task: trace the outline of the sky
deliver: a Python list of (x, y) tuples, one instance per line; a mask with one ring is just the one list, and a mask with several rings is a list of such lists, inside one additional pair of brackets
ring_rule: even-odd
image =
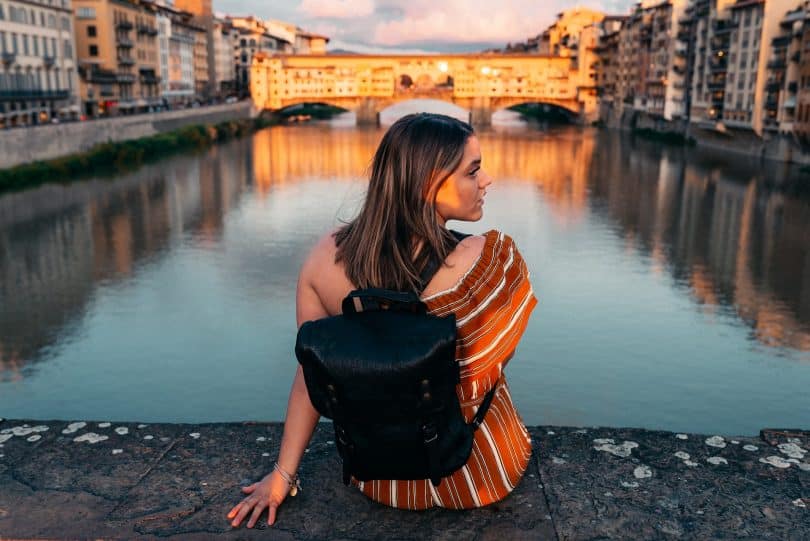
[(346, 49), (362, 53), (388, 52), (471, 52), (492, 47), (503, 47), (506, 43), (523, 41), (539, 33), (554, 20), (558, 12), (577, 6), (589, 7), (613, 14), (626, 14), (635, 1), (629, 0), (344, 0), (214, 0), (214, 11), (232, 15), (255, 15), (261, 18), (282, 20), (294, 23), (309, 31), (326, 35), (331, 38), (329, 49)]

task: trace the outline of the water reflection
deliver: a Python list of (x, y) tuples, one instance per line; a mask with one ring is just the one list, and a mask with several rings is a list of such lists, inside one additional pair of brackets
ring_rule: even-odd
[(102, 179), (70, 185), (50, 185), (0, 198), (0, 380), (18, 380), (25, 375), (25, 366), (54, 354), (53, 346), (72, 339), (78, 322), (84, 317), (96, 288), (109, 282), (124, 283), (142, 265), (162, 255), (180, 236), (189, 235), (201, 244), (212, 243), (220, 236), (224, 217), (252, 177), (249, 168), (250, 140), (241, 140), (213, 149), (204, 156), (184, 157), (145, 167), (112, 183)]
[[(247, 355), (270, 355), (254, 342), (267, 326), (261, 318), (271, 318), (279, 352), (287, 351), (294, 280), (298, 267), (319, 234), (339, 217), (350, 217), (361, 200), (366, 172), (382, 131), (322, 127), (272, 128), (199, 154), (169, 159), (112, 181), (101, 179), (69, 185), (50, 185), (0, 198), (0, 384), (36, 379), (35, 367), (61, 358), (67, 348), (75, 355), (93, 354), (85, 344), (92, 333), (110, 332), (112, 343), (133, 324), (125, 301), (134, 296), (155, 296), (153, 313), (174, 311), (171, 332), (177, 342), (213, 340), (182, 312), (156, 293), (187, 279), (191, 297), (179, 297), (184, 304), (200, 303), (201, 311), (222, 302), (224, 320), (244, 314), (245, 320), (220, 330)], [(494, 201), (487, 213), (523, 227), (524, 242), (539, 233), (535, 213), (544, 212), (567, 242), (600, 246), (617, 240), (625, 256), (638, 260), (709, 318), (733, 318), (748, 328), (748, 339), (775, 358), (787, 352), (790, 359), (810, 359), (790, 352), (810, 352), (810, 202), (772, 187), (795, 181), (793, 170), (784, 167), (777, 177), (754, 162), (730, 161), (708, 152), (666, 148), (599, 131), (563, 128), (542, 133), (531, 131), (493, 131), (480, 133), (485, 166), (497, 180), (492, 189), (514, 194)], [(151, 347), (149, 354), (183, 355), (184, 348)], [(190, 259), (180, 257), (188, 251), (205, 255)], [(643, 306), (645, 298), (628, 300)], [(216, 358), (211, 366), (229, 362)]]

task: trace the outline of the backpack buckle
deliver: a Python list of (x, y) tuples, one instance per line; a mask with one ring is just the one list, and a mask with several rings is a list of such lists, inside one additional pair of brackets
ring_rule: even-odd
[(438, 436), (435, 423), (431, 422), (424, 424), (422, 427), (423, 436), (425, 445), (431, 443), (438, 439)]

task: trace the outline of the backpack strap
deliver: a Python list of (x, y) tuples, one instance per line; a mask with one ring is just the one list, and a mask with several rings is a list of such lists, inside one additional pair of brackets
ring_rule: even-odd
[(490, 406), (498, 387), (498, 383), (497, 381), (490, 391), (487, 392), (470, 424), (473, 426), (473, 430), (476, 430), (481, 425), (486, 414)]
[[(443, 262), (438, 260), (435, 258), (431, 258), (427, 263), (420, 275), (420, 279), (419, 294), (421, 294), (438, 271), (440, 269)], [(448, 230), (453, 236), (455, 240), (452, 246), (454, 248), (465, 238), (471, 236), (470, 234), (463, 233), (453, 230)]]

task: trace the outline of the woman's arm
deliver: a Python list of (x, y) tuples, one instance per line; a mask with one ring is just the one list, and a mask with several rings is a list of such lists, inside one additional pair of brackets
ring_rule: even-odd
[[(302, 370), (299, 364), (296, 371), (289, 397), (281, 445), (277, 462), (282, 470), (294, 476), (297, 471), (304, 451), (309, 443), (320, 416), (311, 403), (306, 386)], [(232, 526), (238, 527), (246, 516), (251, 513), (246, 527), (252, 528), (258, 520), (264, 509), (268, 508), (268, 525), (274, 525), (277, 509), (286, 497), (290, 488), (287, 482), (278, 471), (273, 470), (260, 481), (241, 489), (248, 495), (228, 513), (227, 517), (232, 520)], [(303, 322), (322, 318), (328, 315), (309, 279), (315, 258), (313, 253), (304, 265), (299, 278), (296, 297), (296, 312), (297, 326), (300, 327)]]

